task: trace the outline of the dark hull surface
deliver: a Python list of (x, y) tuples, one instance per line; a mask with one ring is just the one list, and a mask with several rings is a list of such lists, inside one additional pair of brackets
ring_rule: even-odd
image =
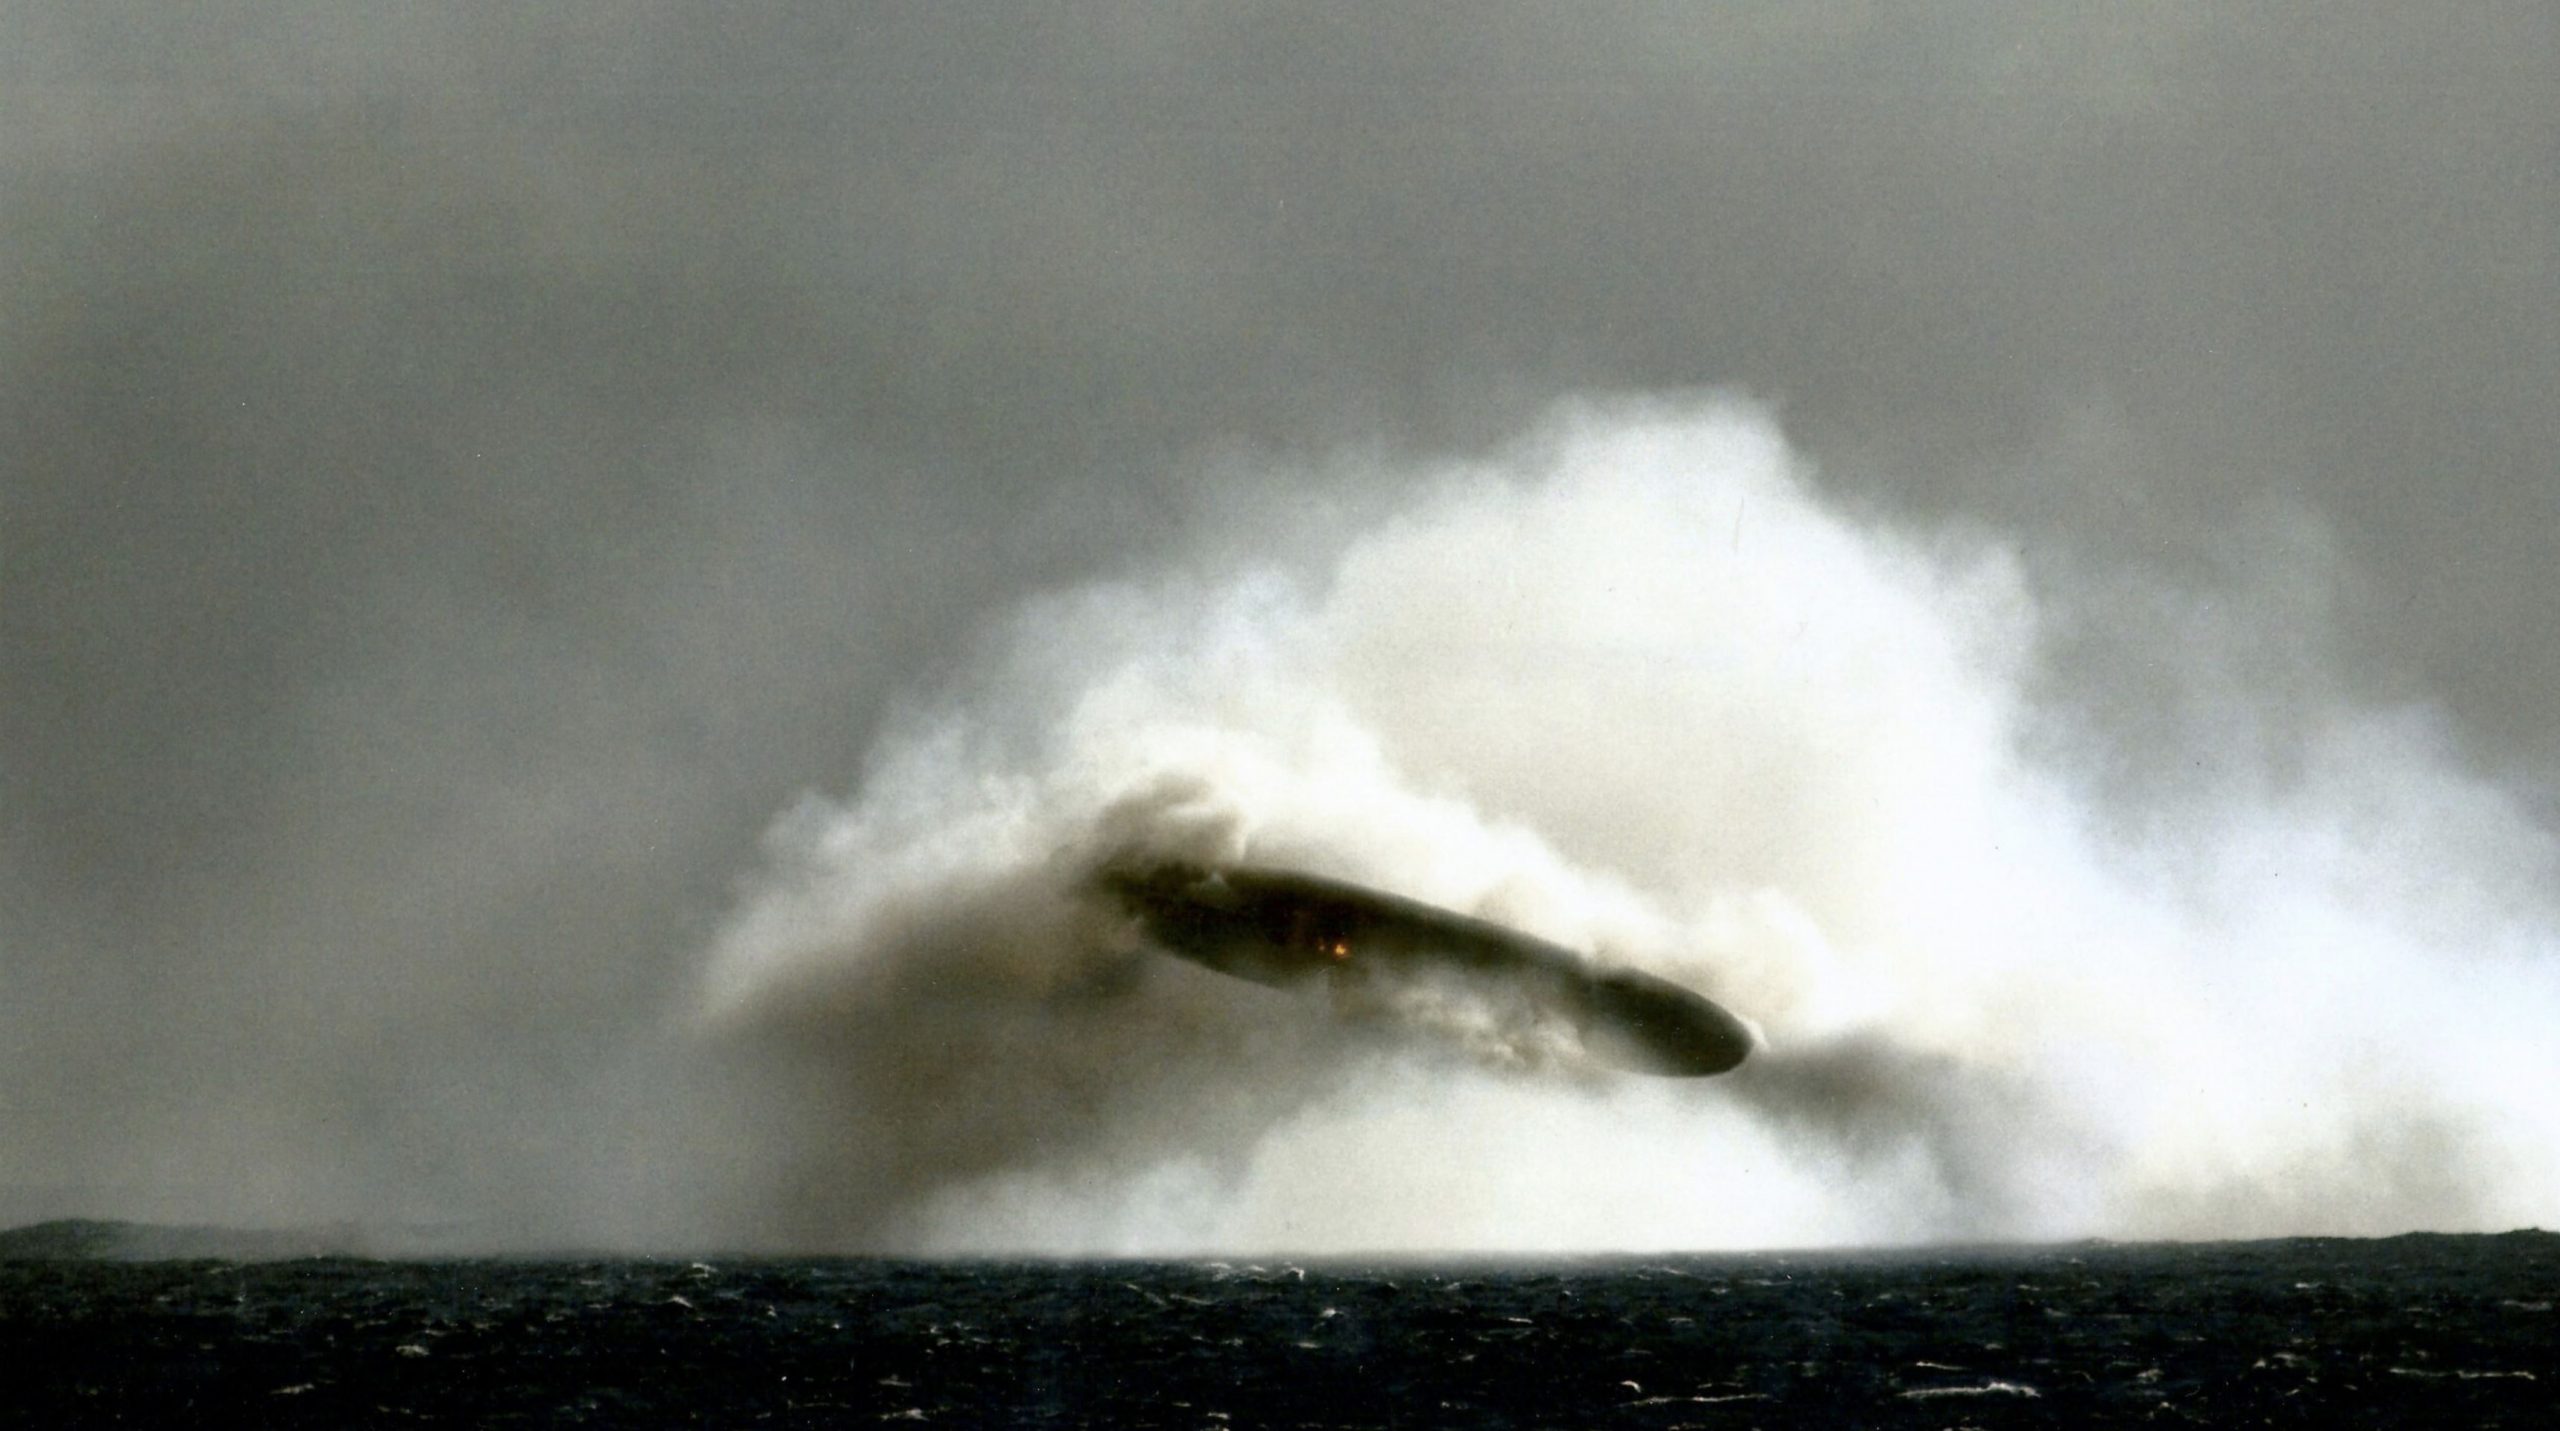
[(1735, 1069), (1753, 1048), (1753, 1034), (1739, 1018), (1689, 989), (1637, 971), (1599, 968), (1575, 952), (1506, 927), (1352, 883), (1286, 870), (1246, 866), (1213, 868), (1183, 863), (1122, 864), (1106, 868), (1095, 881), (1135, 919), (1149, 943), (1228, 975), (1278, 987), (1322, 980), (1341, 985), (1382, 977), (1453, 976), (1524, 998), (1572, 1023), (1592, 1059), (1618, 1068), (1668, 1076), (1707, 1076)]

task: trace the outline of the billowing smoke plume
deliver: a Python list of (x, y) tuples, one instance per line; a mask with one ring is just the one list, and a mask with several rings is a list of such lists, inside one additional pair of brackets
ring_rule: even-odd
[[(2099, 804), (2064, 712), (2035, 701), (2040, 606), (2087, 598), (1982, 534), (1902, 532), (1819, 500), (1769, 420), (1747, 407), (1700, 403), (1575, 407), (1496, 460), (1429, 475), (1400, 508), (1317, 560), (1186, 566), (1053, 595), (1023, 609), (966, 684), (897, 726), (847, 803), (808, 802), (773, 831), (770, 867), (711, 953), (704, 995), (707, 1034), (765, 1068), (769, 1179), (749, 1179), (754, 1235), (798, 1245), (1075, 1250), (1646, 1247), (2059, 1235), (2238, 1235), (2548, 1221), (2560, 1172), (2550, 908), (2536, 886), (2553, 853), (2530, 824), (2444, 759), (2418, 713), (2344, 714), (2270, 770), (2214, 750), (2212, 787)], [(1413, 1014), (1402, 1038), (1142, 950), (1078, 886), (1097, 859), (1128, 849), (1338, 874), (1503, 922), (1687, 983), (1761, 1023), (1770, 1047), (1735, 1076), (1699, 1083), (1597, 1077), (1557, 1066), (1533, 1030)], [(2211, 670), (2220, 652), (2162, 652)]]

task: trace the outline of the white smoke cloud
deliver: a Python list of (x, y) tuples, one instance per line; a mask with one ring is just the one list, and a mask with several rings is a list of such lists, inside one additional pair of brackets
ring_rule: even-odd
[[(2560, 1213), (2560, 1131), (2543, 1092), (2559, 1083), (2547, 841), (2493, 788), (2465, 776), (2421, 714), (2350, 712), (2261, 777), (2129, 812), (2029, 743), (2039, 595), (1993, 535), (1901, 532), (1822, 501), (1767, 416), (1734, 404), (1614, 404), (1569, 408), (1497, 461), (1452, 467), (1317, 566), (1183, 571), (1056, 595), (1023, 611), (966, 694), (899, 727), (849, 803), (811, 802), (776, 828), (771, 869), (710, 953), (706, 1024), (767, 1064), (770, 1167), (750, 1227), (773, 1242), (912, 1250), (1561, 1249), (1837, 1243), (1994, 1236), (2223, 1235), (2505, 1225)], [(1281, 995), (1142, 952), (1073, 889), (1095, 858), (1126, 846), (1331, 872), (1502, 921), (1688, 983), (1760, 1023), (1770, 1047), (1737, 1075), (1698, 1083), (1599, 1078), (1556, 1068), (1521, 1036), (1383, 1039)]]

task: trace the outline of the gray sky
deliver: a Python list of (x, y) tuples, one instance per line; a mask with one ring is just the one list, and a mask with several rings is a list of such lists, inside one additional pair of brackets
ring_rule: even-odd
[(337, 1217), (369, 1204), (567, 1227), (616, 1126), (645, 1118), (663, 1029), (771, 819), (802, 790), (849, 791), (885, 719), (964, 678), (967, 653), (1028, 594), (1226, 548), (1246, 513), (1283, 511), (1315, 540), (1395, 501), (1389, 460), (1275, 489), (1262, 474), (1347, 449), (1420, 458), (1494, 448), (1564, 394), (1732, 389), (1768, 403), (1839, 502), (2014, 542), (2052, 605), (2034, 685), (2134, 808), (2225, 760), (2180, 647), (2224, 627), (2265, 760), (2339, 708), (2404, 704), (2437, 712), (2452, 762), (2560, 819), (2560, 562), (2560, 17), (2549, 6), (849, 5), (156, 5), (0, 3), (0, 1181), (19, 1207)]

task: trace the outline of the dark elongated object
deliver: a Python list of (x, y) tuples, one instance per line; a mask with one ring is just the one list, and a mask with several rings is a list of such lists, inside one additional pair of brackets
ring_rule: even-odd
[(1739, 1066), (1755, 1044), (1746, 1023), (1694, 991), (1641, 972), (1599, 968), (1573, 951), (1500, 925), (1352, 883), (1276, 868), (1123, 860), (1104, 866), (1093, 882), (1135, 919), (1147, 940), (1164, 950), (1225, 974), (1268, 985), (1287, 986), (1317, 979), (1348, 981), (1380, 974), (1452, 974), (1530, 999), (1577, 1026), (1585, 1051), (1597, 1061), (1632, 1071), (1690, 1077), (1719, 1074)]

